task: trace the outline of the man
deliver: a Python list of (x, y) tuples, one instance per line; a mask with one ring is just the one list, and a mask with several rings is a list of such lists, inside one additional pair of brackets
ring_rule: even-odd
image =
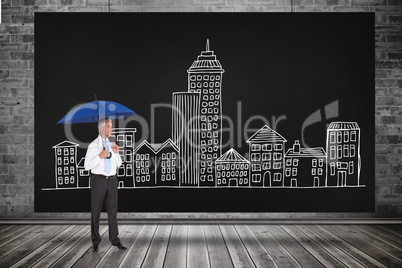
[(123, 250), (127, 249), (121, 243), (118, 237), (117, 212), (118, 197), (117, 186), (116, 170), (122, 163), (119, 153), (119, 147), (115, 142), (111, 143), (108, 139), (112, 131), (112, 123), (110, 119), (104, 118), (99, 120), (98, 125), (99, 135), (88, 147), (84, 165), (85, 169), (91, 171), (91, 236), (93, 247), (93, 251), (98, 251), (98, 246), (101, 241), (101, 237), (99, 233), (99, 223), (102, 206), (105, 200), (108, 215), (109, 239), (113, 246), (117, 246), (119, 249)]

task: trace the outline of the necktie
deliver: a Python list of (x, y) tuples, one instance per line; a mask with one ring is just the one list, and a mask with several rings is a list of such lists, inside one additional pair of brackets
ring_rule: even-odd
[[(105, 162), (104, 164), (106, 174), (109, 174), (111, 171), (111, 159), (109, 158), (104, 158)], [(108, 157), (110, 153), (109, 148), (109, 147), (106, 140), (104, 140), (105, 147), (105, 150), (109, 151), (108, 152)]]

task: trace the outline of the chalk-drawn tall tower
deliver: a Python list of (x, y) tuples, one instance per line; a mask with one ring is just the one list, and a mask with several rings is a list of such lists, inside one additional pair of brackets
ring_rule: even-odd
[(198, 92), (200, 95), (200, 163), (199, 169), (200, 175), (199, 186), (215, 186), (215, 179), (214, 162), (220, 157), (222, 140), (221, 132), (222, 124), (221, 114), (222, 110), (221, 95), (222, 76), (224, 72), (220, 63), (216, 58), (213, 51), (210, 51), (209, 44), (209, 40), (206, 41), (206, 51), (201, 52), (188, 71), (188, 92)]

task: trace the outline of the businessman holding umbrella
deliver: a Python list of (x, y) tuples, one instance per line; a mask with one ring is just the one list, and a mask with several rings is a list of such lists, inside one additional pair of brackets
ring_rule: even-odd
[(120, 250), (126, 250), (126, 247), (122, 245), (118, 236), (117, 212), (118, 196), (116, 172), (118, 167), (122, 164), (122, 160), (119, 154), (119, 146), (109, 138), (112, 131), (112, 120), (109, 118), (120, 118), (136, 114), (122, 105), (113, 102), (101, 101), (95, 101), (80, 106), (72, 110), (62, 119), (58, 123), (70, 124), (88, 122), (98, 122), (98, 128), (99, 134), (97, 138), (89, 144), (86, 155), (84, 166), (86, 170), (90, 170), (91, 186), (91, 236), (93, 247), (93, 251), (98, 251), (98, 246), (101, 241), (101, 237), (99, 233), (99, 224), (101, 211), (103, 202), (105, 202), (108, 216), (109, 236), (110, 242)]

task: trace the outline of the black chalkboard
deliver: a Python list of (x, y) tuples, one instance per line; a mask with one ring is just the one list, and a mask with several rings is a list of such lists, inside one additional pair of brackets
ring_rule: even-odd
[[(82, 164), (87, 145), (98, 136), (96, 123), (65, 125), (56, 123), (76, 105), (97, 100), (115, 101), (131, 109), (138, 115), (113, 122), (114, 127), (135, 130), (132, 150), (128, 150), (130, 165), (121, 181), (119, 192), (119, 211), (126, 212), (374, 212), (374, 14), (366, 13), (326, 14), (262, 13), (72, 13), (35, 13), (35, 212), (86, 212), (90, 210), (90, 193), (87, 174)], [(178, 165), (168, 177), (148, 177), (136, 169), (136, 161), (141, 161), (141, 154), (150, 155), (161, 161), (166, 156), (179, 156), (184, 144), (179, 144), (173, 106), (200, 116), (196, 141), (201, 144), (203, 124), (219, 114), (218, 125), (211, 124), (211, 143), (218, 140), (216, 156), (212, 150), (212, 171), (208, 173), (208, 159), (202, 165), (201, 150), (190, 166), (196, 172), (185, 180)], [(74, 176), (58, 180), (57, 152), (74, 153)], [(202, 103), (212, 95), (215, 104), (210, 111), (202, 112)], [(150, 163), (159, 172), (165, 167)], [(213, 80), (213, 92), (205, 91)], [(220, 133), (213, 139), (214, 128)]]

